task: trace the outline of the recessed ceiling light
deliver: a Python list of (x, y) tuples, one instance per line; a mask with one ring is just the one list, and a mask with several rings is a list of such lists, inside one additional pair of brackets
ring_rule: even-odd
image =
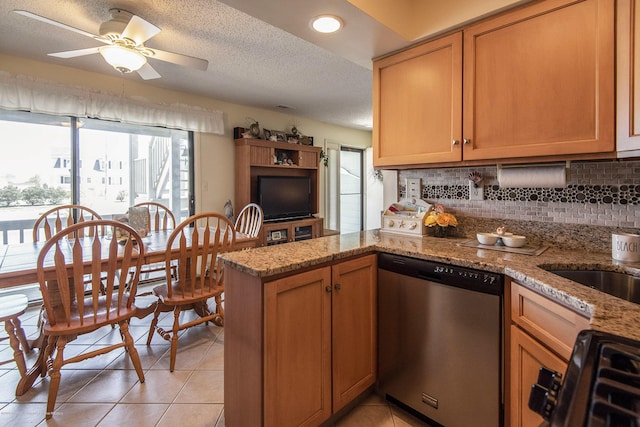
[(317, 17), (312, 20), (312, 28), (317, 31), (323, 33), (332, 33), (337, 31), (341, 29), (343, 25), (343, 21), (339, 17), (332, 15), (322, 15)]

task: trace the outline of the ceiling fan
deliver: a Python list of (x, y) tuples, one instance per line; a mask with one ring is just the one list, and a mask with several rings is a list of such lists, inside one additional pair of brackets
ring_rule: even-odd
[(69, 30), (104, 43), (105, 46), (53, 53), (48, 55), (61, 58), (70, 58), (99, 53), (109, 64), (122, 73), (127, 73), (135, 71), (145, 80), (155, 79), (161, 77), (147, 61), (147, 57), (204, 71), (208, 66), (208, 60), (146, 47), (144, 43), (159, 33), (161, 29), (141, 18), (123, 9), (114, 8), (109, 10), (112, 18), (100, 25), (99, 36), (45, 17), (23, 10), (13, 10), (18, 14), (65, 29)]

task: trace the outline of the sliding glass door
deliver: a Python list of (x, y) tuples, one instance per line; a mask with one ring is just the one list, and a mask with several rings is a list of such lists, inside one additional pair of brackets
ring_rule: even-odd
[(169, 207), (178, 220), (187, 218), (193, 210), (192, 136), (189, 132), (159, 128), (138, 126), (92, 119), (80, 119), (0, 110), (0, 243), (6, 244), (32, 241), (32, 224), (44, 212), (57, 205), (74, 203), (89, 206), (106, 219), (126, 213), (129, 206), (142, 201), (157, 201)]
[(77, 170), (79, 187), (78, 203), (91, 206), (99, 212), (116, 215), (125, 213), (130, 205), (145, 201), (155, 201), (169, 207), (178, 220), (185, 219), (190, 215), (190, 188), (191, 178), (189, 133), (184, 131), (134, 126), (130, 126), (97, 120), (86, 120), (83, 126), (79, 128), (79, 146), (78, 157), (80, 166)]

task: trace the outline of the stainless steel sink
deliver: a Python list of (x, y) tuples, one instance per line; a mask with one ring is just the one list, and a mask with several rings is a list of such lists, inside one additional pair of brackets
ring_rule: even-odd
[(606, 293), (628, 301), (640, 304), (640, 277), (636, 277), (629, 274), (619, 272), (598, 270), (548, 270), (550, 272)]

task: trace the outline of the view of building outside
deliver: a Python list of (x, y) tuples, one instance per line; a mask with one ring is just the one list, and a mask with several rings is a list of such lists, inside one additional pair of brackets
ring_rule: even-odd
[(88, 119), (78, 119), (78, 143), (75, 147), (69, 118), (18, 112), (0, 111), (0, 147), (0, 243), (31, 242), (33, 222), (43, 213), (57, 205), (76, 203), (89, 207), (105, 218), (125, 214), (131, 205), (145, 201), (156, 201), (170, 208), (179, 221), (189, 215), (190, 174), (189, 167), (189, 132), (129, 125)]

